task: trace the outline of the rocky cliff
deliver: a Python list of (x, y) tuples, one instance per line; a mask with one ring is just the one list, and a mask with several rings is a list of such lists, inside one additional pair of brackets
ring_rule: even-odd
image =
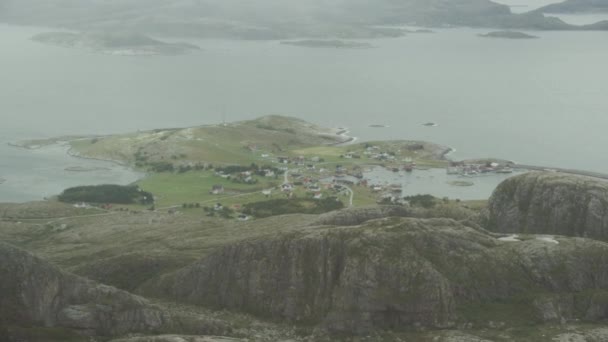
[(401, 329), (414, 326), (444, 328), (472, 324), (489, 325), (494, 319), (510, 324), (565, 320), (579, 318), (598, 320), (608, 318), (608, 287), (608, 245), (593, 240), (560, 238), (554, 242), (536, 239), (514, 242), (503, 242), (486, 233), (448, 219), (391, 218), (371, 221), (362, 226), (327, 228), (313, 228), (268, 239), (253, 240), (226, 246), (197, 263), (165, 278), (160, 285), (159, 292), (178, 301), (224, 309), (245, 311), (263, 317), (321, 326), (332, 332), (363, 333), (379, 329)]
[(61, 328), (80, 334), (96, 336), (115, 336), (135, 332), (187, 331), (199, 334), (224, 332), (228, 326), (218, 321), (176, 314), (159, 306), (153, 305), (145, 299), (111, 287), (98, 284), (65, 272), (26, 252), (6, 244), (0, 243), (0, 330), (11, 341), (11, 332), (13, 327), (30, 327)]
[(608, 182), (592, 178), (547, 172), (533, 172), (507, 179), (497, 187), (489, 201), (489, 214), (488, 229), (498, 232), (507, 233), (553, 234), (571, 236), (588, 237), (603, 240), (608, 240)]

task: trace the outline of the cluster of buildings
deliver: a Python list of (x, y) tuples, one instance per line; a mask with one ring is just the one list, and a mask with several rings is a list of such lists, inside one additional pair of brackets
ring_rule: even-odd
[(449, 174), (455, 175), (470, 176), (474, 176), (482, 174), (493, 173), (512, 173), (513, 169), (510, 164), (502, 164), (495, 162), (478, 163), (456, 162), (451, 162), (446, 171)]

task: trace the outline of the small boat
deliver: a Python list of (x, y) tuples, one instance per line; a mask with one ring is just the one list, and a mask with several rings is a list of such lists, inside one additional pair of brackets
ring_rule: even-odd
[(428, 123), (424, 123), (423, 126), (430, 127), (437, 127), (438, 125), (437, 123), (431, 122), (426, 122)]

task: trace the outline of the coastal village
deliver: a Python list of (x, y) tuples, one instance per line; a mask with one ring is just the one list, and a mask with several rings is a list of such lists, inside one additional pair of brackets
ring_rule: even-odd
[[(204, 209), (210, 216), (244, 219), (274, 215), (281, 211), (260, 211), (259, 207), (299, 206), (286, 212), (317, 213), (331, 207), (357, 207), (385, 203), (406, 203), (409, 197), (430, 194), (438, 198), (475, 199), (476, 178), (514, 172), (514, 165), (507, 161), (488, 159), (454, 162), (447, 158), (450, 148), (429, 142), (405, 140), (356, 142), (345, 129), (328, 129), (288, 117), (270, 116), (249, 121), (181, 129), (161, 129), (114, 136), (85, 137), (66, 139), (72, 155), (95, 159), (116, 160), (147, 174), (133, 185), (153, 195), (153, 203), (134, 203), (128, 205), (90, 200), (78, 200), (76, 204), (81, 207), (105, 205), (105, 210), (168, 210), (172, 213), (193, 212)], [(23, 143), (25, 147), (61, 142), (60, 137), (47, 141), (31, 141)], [(248, 139), (242, 140), (242, 133), (247, 132)], [(480, 179), (480, 184), (493, 182)]]
[[(344, 207), (368, 205), (380, 203), (405, 204), (409, 196), (422, 195), (418, 193), (411, 193), (403, 181), (406, 176), (444, 168), (446, 174), (457, 179), (467, 179), (492, 174), (513, 173), (513, 163), (497, 160), (476, 160), (456, 162), (438, 158), (430, 163), (430, 155), (442, 156), (446, 152), (425, 142), (388, 142), (349, 145), (321, 150), (307, 149), (279, 154), (261, 148), (254, 144), (245, 145), (242, 149), (255, 156), (256, 162), (246, 165), (213, 166), (184, 162), (175, 164), (176, 173), (157, 172), (148, 178), (167, 177), (172, 189), (180, 177), (204, 177), (207, 188), (188, 196), (181, 196), (175, 200), (166, 196), (162, 191), (152, 190), (155, 195), (155, 205), (150, 210), (166, 209), (171, 213), (177, 214), (184, 210), (201, 208), (213, 215), (240, 220), (248, 220), (255, 216), (246, 209), (252, 203), (274, 200), (295, 199), (309, 201), (340, 201)], [(386, 170), (393, 176), (380, 179), (369, 177), (378, 168)], [(105, 205), (105, 210), (128, 210), (119, 206)], [(90, 208), (88, 203), (80, 202), (73, 206), (80, 208)], [(474, 184), (469, 181), (460, 181), (460, 186)], [(141, 185), (149, 189), (144, 178)]]
[[(363, 197), (368, 203), (406, 203), (404, 197), (406, 190), (400, 182), (372, 182), (366, 177), (366, 173), (371, 172), (373, 167), (383, 167), (398, 175), (429, 170), (430, 166), (418, 165), (415, 158), (408, 156), (426, 148), (423, 144), (412, 143), (407, 145), (407, 157), (403, 157), (401, 150), (395, 150), (372, 144), (365, 144), (359, 149), (354, 149), (341, 154), (329, 161), (319, 155), (282, 155), (276, 156), (270, 153), (260, 153), (260, 157), (271, 166), (259, 167), (255, 164), (249, 169), (228, 173), (221, 171), (215, 172), (215, 176), (224, 179), (230, 179), (238, 183), (255, 184), (259, 182), (255, 177), (280, 180), (277, 186), (267, 188), (260, 191), (265, 198), (285, 198), (289, 199), (302, 197), (316, 200), (331, 197), (341, 200), (348, 206), (353, 206), (355, 194), (359, 197)], [(474, 160), (458, 162), (445, 161), (446, 174), (465, 178), (478, 177), (490, 174), (505, 174), (514, 172), (513, 163), (507, 161), (491, 160)], [(226, 194), (226, 186), (214, 183), (209, 190), (209, 194), (220, 196)], [(248, 145), (248, 148), (252, 153), (260, 152)], [(234, 205), (233, 209), (239, 210), (241, 205)]]

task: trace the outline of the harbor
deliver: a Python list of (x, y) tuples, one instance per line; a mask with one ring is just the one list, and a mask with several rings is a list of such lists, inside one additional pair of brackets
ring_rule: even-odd
[(496, 186), (506, 179), (515, 175), (523, 173), (523, 170), (515, 169), (510, 173), (479, 173), (474, 177), (448, 173), (444, 168), (416, 169), (409, 171), (400, 170), (394, 173), (392, 169), (379, 166), (369, 167), (364, 172), (364, 178), (373, 190), (383, 196), (403, 197), (424, 194), (429, 194), (439, 198), (447, 197), (451, 199), (470, 200), (486, 199), (490, 197)]

